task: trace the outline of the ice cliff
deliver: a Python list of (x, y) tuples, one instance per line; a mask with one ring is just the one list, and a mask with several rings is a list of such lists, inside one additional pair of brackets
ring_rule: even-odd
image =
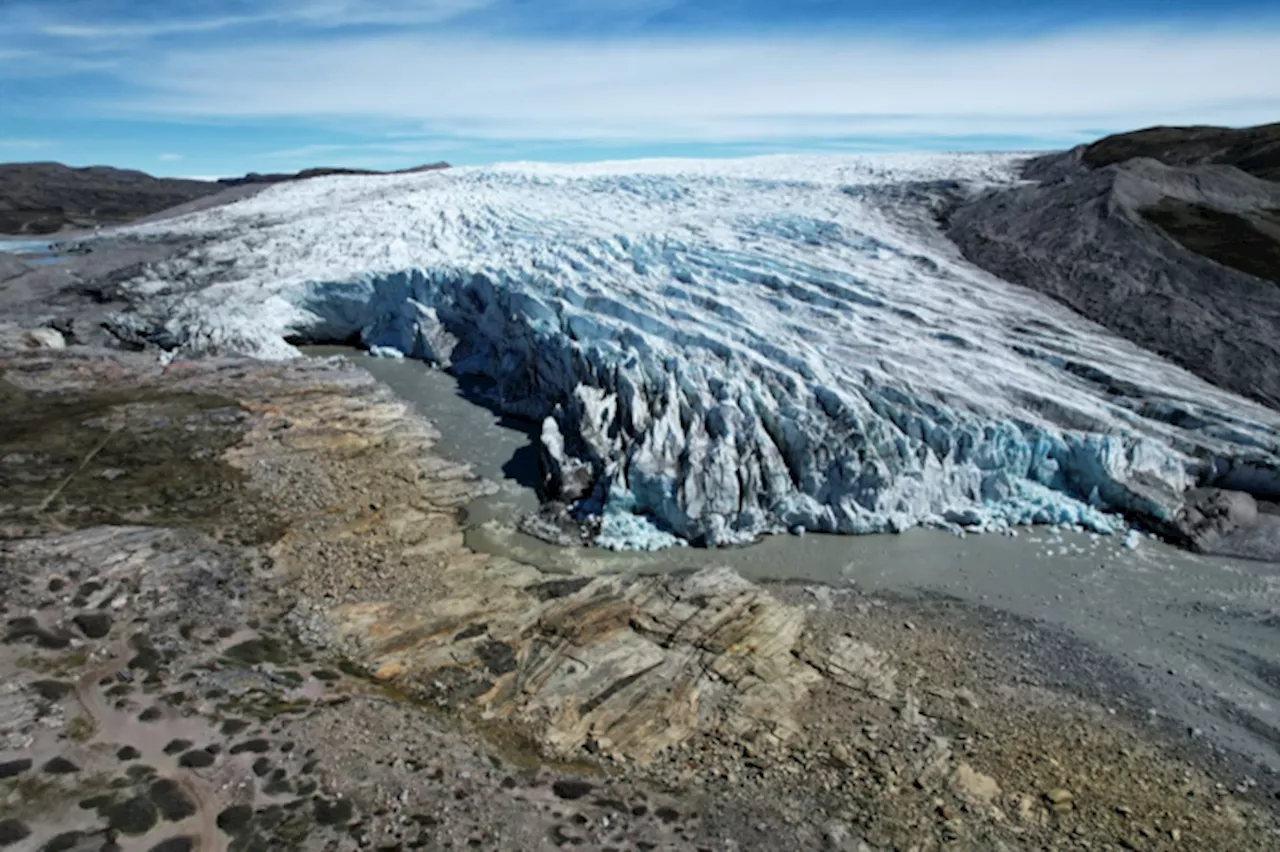
[(1191, 486), (1232, 481), (1280, 492), (1280, 415), (1203, 382), (1038, 296), (967, 265), (934, 224), (929, 207), (938, 188), (1012, 183), (1013, 158), (996, 156), (779, 157), (734, 161), (653, 161), (572, 166), (521, 164), (406, 176), (325, 178), (273, 188), (241, 203), (132, 230), (136, 239), (189, 234), (193, 248), (126, 284), (137, 310), (118, 319), (171, 348), (289, 357), (297, 353), (285, 340), (351, 340), (492, 379), (501, 409), (542, 421), (541, 443), (553, 494), (602, 519), (601, 544), (645, 549), (681, 540), (717, 546), (788, 528), (860, 534), (934, 523), (989, 527), (1029, 523), (1070, 523), (1110, 532), (1120, 512), (1156, 520), (1170, 517)]

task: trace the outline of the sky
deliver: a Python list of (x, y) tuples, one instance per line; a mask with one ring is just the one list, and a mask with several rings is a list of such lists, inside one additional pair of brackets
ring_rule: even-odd
[(732, 156), (789, 152), (936, 150), (1037, 150), (1069, 147), (1105, 134), (1159, 124), (1248, 125), (1280, 121), (1280, 5), (1273, 0), (228, 0), (0, 0), (0, 161), (56, 160), (74, 165), (107, 164), (164, 175), (208, 177), (329, 166), (393, 169), (442, 160), (460, 165), (515, 160), (579, 161), (652, 156)]

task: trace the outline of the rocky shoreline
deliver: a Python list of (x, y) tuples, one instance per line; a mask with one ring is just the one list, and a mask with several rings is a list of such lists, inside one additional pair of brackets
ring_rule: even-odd
[(0, 844), (15, 849), (489, 848), (494, 849), (1263, 849), (1280, 843), (1275, 785), (1129, 714), (1142, 699), (1092, 655), (1039, 628), (938, 600), (899, 600), (824, 587), (750, 584), (726, 570), (643, 578), (554, 575), (465, 548), (458, 514), (484, 483), (433, 453), (433, 428), (367, 375), (326, 360), (278, 364), (215, 358), (161, 365), (151, 356), (79, 347), (61, 351), (7, 349), (0, 356), (0, 400), (12, 414), (0, 439), (0, 567), (6, 635), (0, 650), (0, 795), (5, 803)]

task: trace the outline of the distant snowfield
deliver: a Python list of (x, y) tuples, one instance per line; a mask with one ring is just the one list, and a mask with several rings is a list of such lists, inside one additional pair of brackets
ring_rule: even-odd
[(644, 549), (684, 541), (723, 545), (790, 528), (861, 534), (927, 524), (990, 528), (1026, 523), (1070, 523), (1108, 532), (1124, 526), (1114, 512), (1168, 518), (1189, 486), (1212, 482), (1280, 492), (1279, 414), (1215, 388), (1045, 300), (966, 264), (935, 227), (929, 207), (943, 180), (978, 186), (1012, 184), (1018, 158), (1008, 155), (896, 155), (645, 161), (578, 165), (512, 164), (411, 175), (325, 178), (277, 186), (235, 204), (133, 229), (140, 238), (167, 233), (204, 237), (194, 249), (129, 283), (137, 309), (130, 322), (163, 331), (187, 353), (236, 351), (274, 359), (297, 355), (284, 339), (350, 340), (493, 378), (505, 411), (541, 419), (549, 461), (565, 481), (587, 483), (579, 508), (602, 519), (602, 545)]

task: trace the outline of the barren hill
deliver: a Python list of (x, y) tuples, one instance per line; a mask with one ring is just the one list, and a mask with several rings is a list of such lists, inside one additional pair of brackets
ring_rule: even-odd
[[(54, 234), (64, 230), (125, 223), (200, 199), (210, 197), (234, 187), (256, 186), (337, 174), (381, 174), (373, 171), (335, 168), (314, 168), (295, 173), (279, 174), (251, 173), (243, 177), (209, 181), (154, 177), (143, 172), (100, 166), (76, 168), (53, 162), (0, 164), (0, 233), (26, 235)], [(412, 172), (448, 168), (448, 163), (435, 163), (403, 171)]]

